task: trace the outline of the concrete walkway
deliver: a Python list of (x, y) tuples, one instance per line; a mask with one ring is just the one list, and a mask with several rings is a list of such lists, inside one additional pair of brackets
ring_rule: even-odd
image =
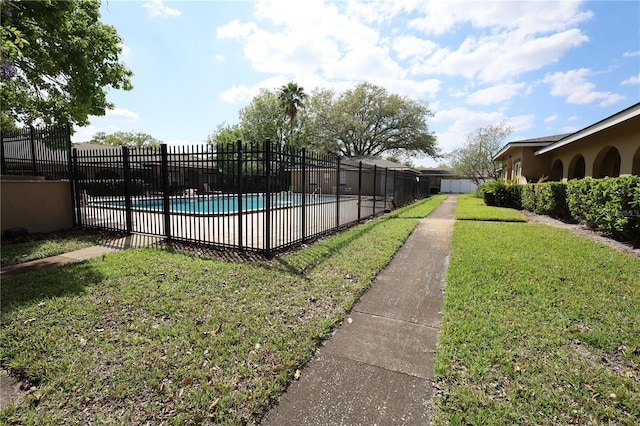
[(431, 417), (434, 373), (433, 364), (441, 321), (444, 282), (453, 227), (456, 196), (451, 194), (431, 215), (423, 219), (391, 262), (379, 275), (337, 331), (318, 351), (302, 372), (301, 378), (292, 384), (273, 409), (264, 418), (262, 425), (428, 425)]
[(133, 234), (128, 236), (106, 242), (100, 245), (94, 246), (63, 254), (35, 260), (5, 267), (0, 270), (0, 279), (32, 271), (46, 266), (55, 265), (59, 265), (81, 261), (95, 257), (101, 256), (102, 254), (119, 250), (152, 245), (162, 240), (163, 238), (144, 235)]

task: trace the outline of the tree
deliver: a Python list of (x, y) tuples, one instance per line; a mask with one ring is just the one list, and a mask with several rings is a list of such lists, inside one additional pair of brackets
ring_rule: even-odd
[(290, 128), (289, 147), (294, 147), (294, 130), (295, 120), (298, 113), (298, 110), (304, 107), (304, 102), (308, 95), (304, 91), (304, 89), (293, 82), (290, 82), (286, 85), (282, 86), (278, 94), (278, 101), (285, 114), (288, 118)]
[(275, 92), (266, 89), (262, 89), (259, 94), (254, 97), (249, 105), (240, 110), (239, 116), (241, 133), (243, 141), (253, 143), (263, 142), (267, 139), (271, 139), (274, 147), (283, 147), (284, 143), (284, 130), (286, 125), (285, 121), (286, 117), (282, 113), (279, 104), (278, 98)]
[(67, 122), (83, 126), (88, 124), (89, 115), (104, 115), (107, 109), (113, 108), (113, 104), (107, 101), (106, 96), (108, 88), (130, 90), (132, 73), (118, 60), (122, 50), (122, 41), (113, 27), (100, 22), (99, 1), (95, 0), (38, 1), (0, 0), (2, 8), (2, 55), (1, 59), (2, 81), (0, 85), (0, 115), (3, 127), (20, 124), (31, 124), (38, 120), (48, 124), (55, 122)]
[(120, 131), (111, 134), (107, 134), (104, 132), (97, 132), (89, 142), (90, 143), (115, 146), (125, 146), (133, 148), (154, 147), (159, 147), (163, 142), (148, 134), (141, 132), (126, 132)]
[(494, 180), (500, 178), (500, 163), (493, 160), (494, 156), (504, 144), (504, 139), (512, 133), (512, 128), (503, 123), (498, 123), (479, 128), (473, 132), (466, 135), (466, 141), (463, 147), (455, 150), (448, 155), (453, 171), (458, 174), (466, 178), (471, 180), (478, 185), (488, 180)]
[(352, 90), (348, 90), (336, 98), (327, 99), (330, 105), (320, 105), (317, 116), (317, 141), (325, 146), (336, 146), (338, 153), (348, 156), (379, 156), (385, 154), (401, 158), (427, 155), (435, 158), (439, 156), (435, 136), (428, 130), (427, 119), (431, 113), (426, 103), (395, 94), (388, 94), (384, 88), (368, 83), (361, 83)]

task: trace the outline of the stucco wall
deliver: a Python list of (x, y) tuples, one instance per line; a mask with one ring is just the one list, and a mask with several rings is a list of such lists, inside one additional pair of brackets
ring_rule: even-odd
[(7, 179), (3, 176), (0, 180), (1, 220), (0, 225), (2, 233), (7, 229), (18, 227), (26, 228), (30, 233), (58, 231), (73, 228), (69, 181), (21, 180)]
[[(582, 155), (585, 162), (585, 176), (594, 176), (594, 165), (600, 160), (599, 155), (610, 147), (614, 147), (618, 150), (620, 157), (620, 176), (630, 175), (633, 171), (633, 162), (635, 157), (637, 162), (638, 149), (640, 151), (640, 117), (639, 117), (613, 127), (586, 137), (578, 142), (575, 142), (559, 148), (541, 156), (551, 157), (551, 164), (557, 160), (561, 160), (563, 167), (563, 178), (567, 180), (569, 167), (571, 160), (578, 155)], [(600, 163), (601, 168), (606, 166)]]

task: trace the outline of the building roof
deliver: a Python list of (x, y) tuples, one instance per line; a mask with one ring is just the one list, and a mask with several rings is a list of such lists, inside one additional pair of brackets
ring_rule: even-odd
[(521, 147), (539, 147), (543, 148), (571, 135), (572, 134), (568, 133), (564, 134), (553, 135), (529, 139), (517, 141), (509, 142), (494, 155), (493, 159), (496, 160), (501, 157), (509, 150), (512, 148)]
[(371, 166), (377, 166), (377, 168), (382, 169), (388, 168), (389, 170), (406, 171), (417, 173), (419, 173), (418, 171), (411, 167), (392, 161), (376, 157), (368, 156), (350, 156), (348, 157), (344, 157), (343, 163), (353, 165), (357, 165), (361, 160), (363, 164)]
[(417, 169), (424, 175), (441, 175), (446, 176), (455, 175), (451, 169), (445, 168), (429, 168), (424, 167)]
[(537, 155), (543, 154), (569, 144), (580, 140), (586, 137), (614, 126), (638, 116), (640, 116), (640, 103), (636, 103), (636, 104), (585, 128), (569, 135), (557, 141), (542, 148), (535, 153)]

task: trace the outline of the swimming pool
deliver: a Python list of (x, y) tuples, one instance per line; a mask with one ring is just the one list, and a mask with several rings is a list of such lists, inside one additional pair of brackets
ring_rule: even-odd
[[(169, 211), (177, 213), (206, 214), (222, 214), (238, 212), (238, 196), (231, 194), (224, 195), (181, 197), (171, 197)], [(271, 209), (302, 205), (303, 198), (302, 194), (282, 193), (271, 194)], [(262, 194), (242, 194), (242, 211), (262, 210), (266, 205), (266, 196)], [(161, 211), (163, 207), (163, 198), (146, 198), (132, 201), (132, 208), (139, 209)], [(336, 200), (335, 196), (306, 194), (306, 200), (308, 204), (323, 203)], [(124, 207), (125, 203), (121, 201), (105, 203), (111, 206)]]

